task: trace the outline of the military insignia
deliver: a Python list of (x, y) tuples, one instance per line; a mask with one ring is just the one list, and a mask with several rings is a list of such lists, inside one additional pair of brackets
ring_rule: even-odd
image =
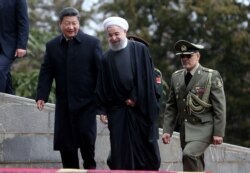
[(179, 97), (179, 87), (177, 87), (179, 86), (175, 87), (175, 92), (176, 98), (178, 101)]
[(187, 48), (184, 44), (183, 46), (182, 44), (181, 49), (182, 52), (187, 51)]
[(177, 93), (176, 98), (177, 101), (179, 99), (179, 95)]
[(157, 84), (161, 84), (162, 82), (161, 81), (161, 77), (157, 77), (156, 76), (155, 81)]
[(218, 88), (222, 87), (223, 85), (223, 83), (221, 79), (217, 77), (216, 80), (216, 82), (215, 83)]
[(177, 73), (183, 72), (184, 70), (185, 69), (181, 69), (176, 71), (175, 70), (174, 74)]
[(195, 87), (196, 93), (197, 95), (202, 96), (204, 94), (205, 90), (205, 88), (203, 87)]
[(211, 73), (215, 70), (211, 69), (208, 68), (204, 67), (203, 67), (203, 70), (207, 72)]
[(195, 92), (198, 93), (199, 93), (199, 91), (200, 87), (198, 86), (195, 87)]

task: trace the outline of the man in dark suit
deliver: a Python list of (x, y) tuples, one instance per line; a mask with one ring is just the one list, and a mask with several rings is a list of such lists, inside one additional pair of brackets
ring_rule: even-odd
[(60, 151), (62, 162), (64, 168), (79, 168), (78, 149), (79, 147), (84, 162), (83, 167), (86, 169), (96, 169), (96, 163), (94, 158), (95, 152), (96, 128), (96, 106), (94, 90), (95, 90), (100, 61), (102, 54), (102, 52), (99, 40), (91, 36), (84, 33), (80, 30), (79, 18), (80, 18), (78, 10), (71, 7), (67, 7), (60, 12), (59, 19), (59, 23), (62, 34), (54, 38), (47, 43), (45, 52), (44, 61), (41, 66), (39, 77), (36, 100), (38, 109), (42, 110), (48, 99), (53, 79), (55, 79), (56, 91), (55, 129), (54, 134), (54, 149)]
[(2, 0), (0, 2), (0, 92), (5, 92), (13, 94), (11, 83), (11, 79), (10, 70), (12, 64), (16, 58), (21, 58), (26, 54), (26, 50), (28, 39), (29, 29), (29, 25), (27, 9), (27, 4), (26, 0), (10, 0), (6, 1)]
[(225, 132), (226, 118), (226, 103), (222, 79), (218, 71), (206, 68), (199, 64), (201, 53), (198, 51), (204, 47), (201, 45), (194, 44), (184, 40), (180, 40), (175, 45), (176, 54), (179, 55), (183, 67), (184, 68), (173, 73), (171, 79), (171, 84), (169, 96), (166, 106), (163, 128), (163, 135), (162, 137), (163, 143), (168, 144), (174, 129), (177, 120), (180, 127), (180, 135), (181, 145), (183, 152), (183, 170), (186, 171), (203, 172), (205, 168), (204, 157), (204, 152), (211, 143), (218, 145), (222, 143)]

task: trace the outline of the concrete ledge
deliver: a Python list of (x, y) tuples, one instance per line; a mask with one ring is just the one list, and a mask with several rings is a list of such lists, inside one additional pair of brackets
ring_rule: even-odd
[[(54, 109), (54, 104), (46, 104), (44, 111), (38, 111), (34, 100), (16, 96), (0, 93), (0, 167), (15, 167), (38, 168), (61, 168), (59, 152), (53, 150)], [(248, 148), (223, 143), (222, 145), (218, 146), (211, 145), (205, 153), (206, 171), (210, 172), (223, 173), (227, 172), (248, 173), (250, 169), (250, 149)], [(170, 144), (165, 145), (159, 140), (162, 161), (160, 171), (182, 171), (182, 154), (179, 142), (179, 134), (175, 132)], [(97, 116), (97, 130), (98, 134), (96, 144), (96, 153), (97, 169), (104, 170), (108, 170), (106, 163), (106, 159), (110, 150), (109, 139), (109, 132), (107, 126), (101, 123)], [(162, 129), (159, 129), (159, 133), (162, 134)]]

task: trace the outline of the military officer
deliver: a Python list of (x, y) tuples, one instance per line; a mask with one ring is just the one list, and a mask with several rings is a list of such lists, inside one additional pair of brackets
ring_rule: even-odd
[(199, 51), (204, 48), (204, 46), (191, 43), (185, 40), (178, 40), (174, 47), (177, 56), (179, 56), (183, 67), (183, 69), (177, 71), (172, 74), (170, 91), (167, 103), (164, 117), (163, 132), (162, 140), (164, 144), (169, 144), (176, 122), (179, 124), (180, 130), (180, 138), (183, 155), (182, 157), (183, 165), (183, 171), (205, 171), (204, 153), (210, 144), (218, 145), (222, 143), (225, 132), (226, 116), (226, 104), (223, 86), (223, 82), (218, 71), (206, 68), (200, 65), (199, 61), (201, 56)]

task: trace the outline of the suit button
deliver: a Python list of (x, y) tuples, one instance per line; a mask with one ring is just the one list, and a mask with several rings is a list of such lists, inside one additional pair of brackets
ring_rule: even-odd
[(187, 99), (183, 99), (183, 102), (187, 101), (185, 100)]
[(186, 109), (184, 109), (184, 112), (186, 112)]
[(186, 122), (187, 122), (187, 119), (183, 120)]

